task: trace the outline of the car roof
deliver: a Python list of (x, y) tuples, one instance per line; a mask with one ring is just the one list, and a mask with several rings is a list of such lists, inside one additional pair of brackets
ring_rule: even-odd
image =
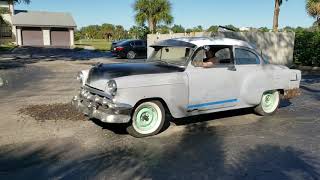
[[(246, 47), (248, 48), (255, 49), (255, 47), (249, 43), (245, 41), (235, 39), (227, 38), (220, 38), (202, 37), (183, 37), (179, 38), (175, 38), (162, 41), (152, 46), (170, 44), (173, 42), (181, 42), (180, 44), (188, 45), (188, 47), (195, 46), (199, 47), (207, 45), (217, 45), (236, 46)], [(177, 44), (179, 43), (174, 43)]]

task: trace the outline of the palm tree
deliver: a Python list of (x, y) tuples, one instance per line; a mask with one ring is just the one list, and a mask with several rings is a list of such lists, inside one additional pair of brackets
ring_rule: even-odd
[(316, 23), (314, 24), (318, 24), (316, 25), (320, 26), (320, 0), (307, 0), (306, 5), (306, 9), (309, 15), (316, 19)]
[[(7, 0), (8, 4), (11, 6), (14, 4), (19, 4), (21, 3), (30, 4), (31, 0)], [(6, 9), (2, 8), (0, 10), (0, 20), (4, 21), (3, 20), (2, 14), (8, 14), (8, 12), (11, 16), (14, 12), (10, 12), (10, 9)]]
[(1, 30), (3, 28), (12, 28), (9, 22), (8, 22), (3, 18), (3, 14), (10, 14), (10, 16), (11, 16), (15, 13), (11, 11), (14, 11), (13, 6), (13, 4), (18, 3), (18, 4), (21, 3), (29, 4), (32, 1), (28, 0), (6, 0), (9, 5), (9, 8), (1, 7), (0, 8), (0, 26)]
[(136, 13), (135, 15), (135, 19), (138, 25), (143, 26), (147, 21), (150, 33), (155, 33), (157, 26), (159, 23), (163, 23), (167, 25), (171, 24), (173, 20), (173, 18), (171, 14), (171, 3), (167, 0), (136, 0), (135, 4), (134, 5), (134, 9)]
[(275, 7), (274, 11), (273, 26), (273, 30), (274, 32), (278, 32), (279, 22), (280, 6), (282, 5), (283, 1), (284, 0), (275, 0)]

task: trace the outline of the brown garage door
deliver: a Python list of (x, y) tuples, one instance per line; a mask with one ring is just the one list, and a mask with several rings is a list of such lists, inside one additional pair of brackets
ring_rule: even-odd
[(59, 29), (53, 28), (55, 29), (51, 29), (51, 44), (52, 46), (69, 47), (70, 45), (70, 34), (68, 29)]
[(22, 31), (22, 44), (25, 46), (43, 46), (43, 34), (41, 28), (23, 28)]

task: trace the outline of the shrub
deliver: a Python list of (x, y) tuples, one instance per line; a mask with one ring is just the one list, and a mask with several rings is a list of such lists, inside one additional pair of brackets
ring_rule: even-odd
[(294, 63), (299, 65), (310, 66), (320, 66), (320, 30), (318, 29), (313, 31), (301, 29), (296, 31), (295, 47), (294, 52)]

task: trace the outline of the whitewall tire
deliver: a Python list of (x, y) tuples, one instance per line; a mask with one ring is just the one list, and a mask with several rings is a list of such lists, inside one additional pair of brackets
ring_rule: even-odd
[(260, 104), (255, 108), (255, 112), (260, 115), (265, 116), (274, 114), (277, 110), (279, 106), (280, 102), (280, 96), (279, 91), (273, 90), (275, 91), (268, 91), (264, 93), (263, 93)]
[(165, 110), (161, 102), (157, 101), (147, 101), (149, 102), (144, 102), (137, 106), (134, 111), (132, 116), (132, 120), (130, 125), (127, 129), (127, 132), (131, 135), (138, 138), (143, 137), (152, 136), (158, 134), (162, 129), (164, 125), (165, 121)]

